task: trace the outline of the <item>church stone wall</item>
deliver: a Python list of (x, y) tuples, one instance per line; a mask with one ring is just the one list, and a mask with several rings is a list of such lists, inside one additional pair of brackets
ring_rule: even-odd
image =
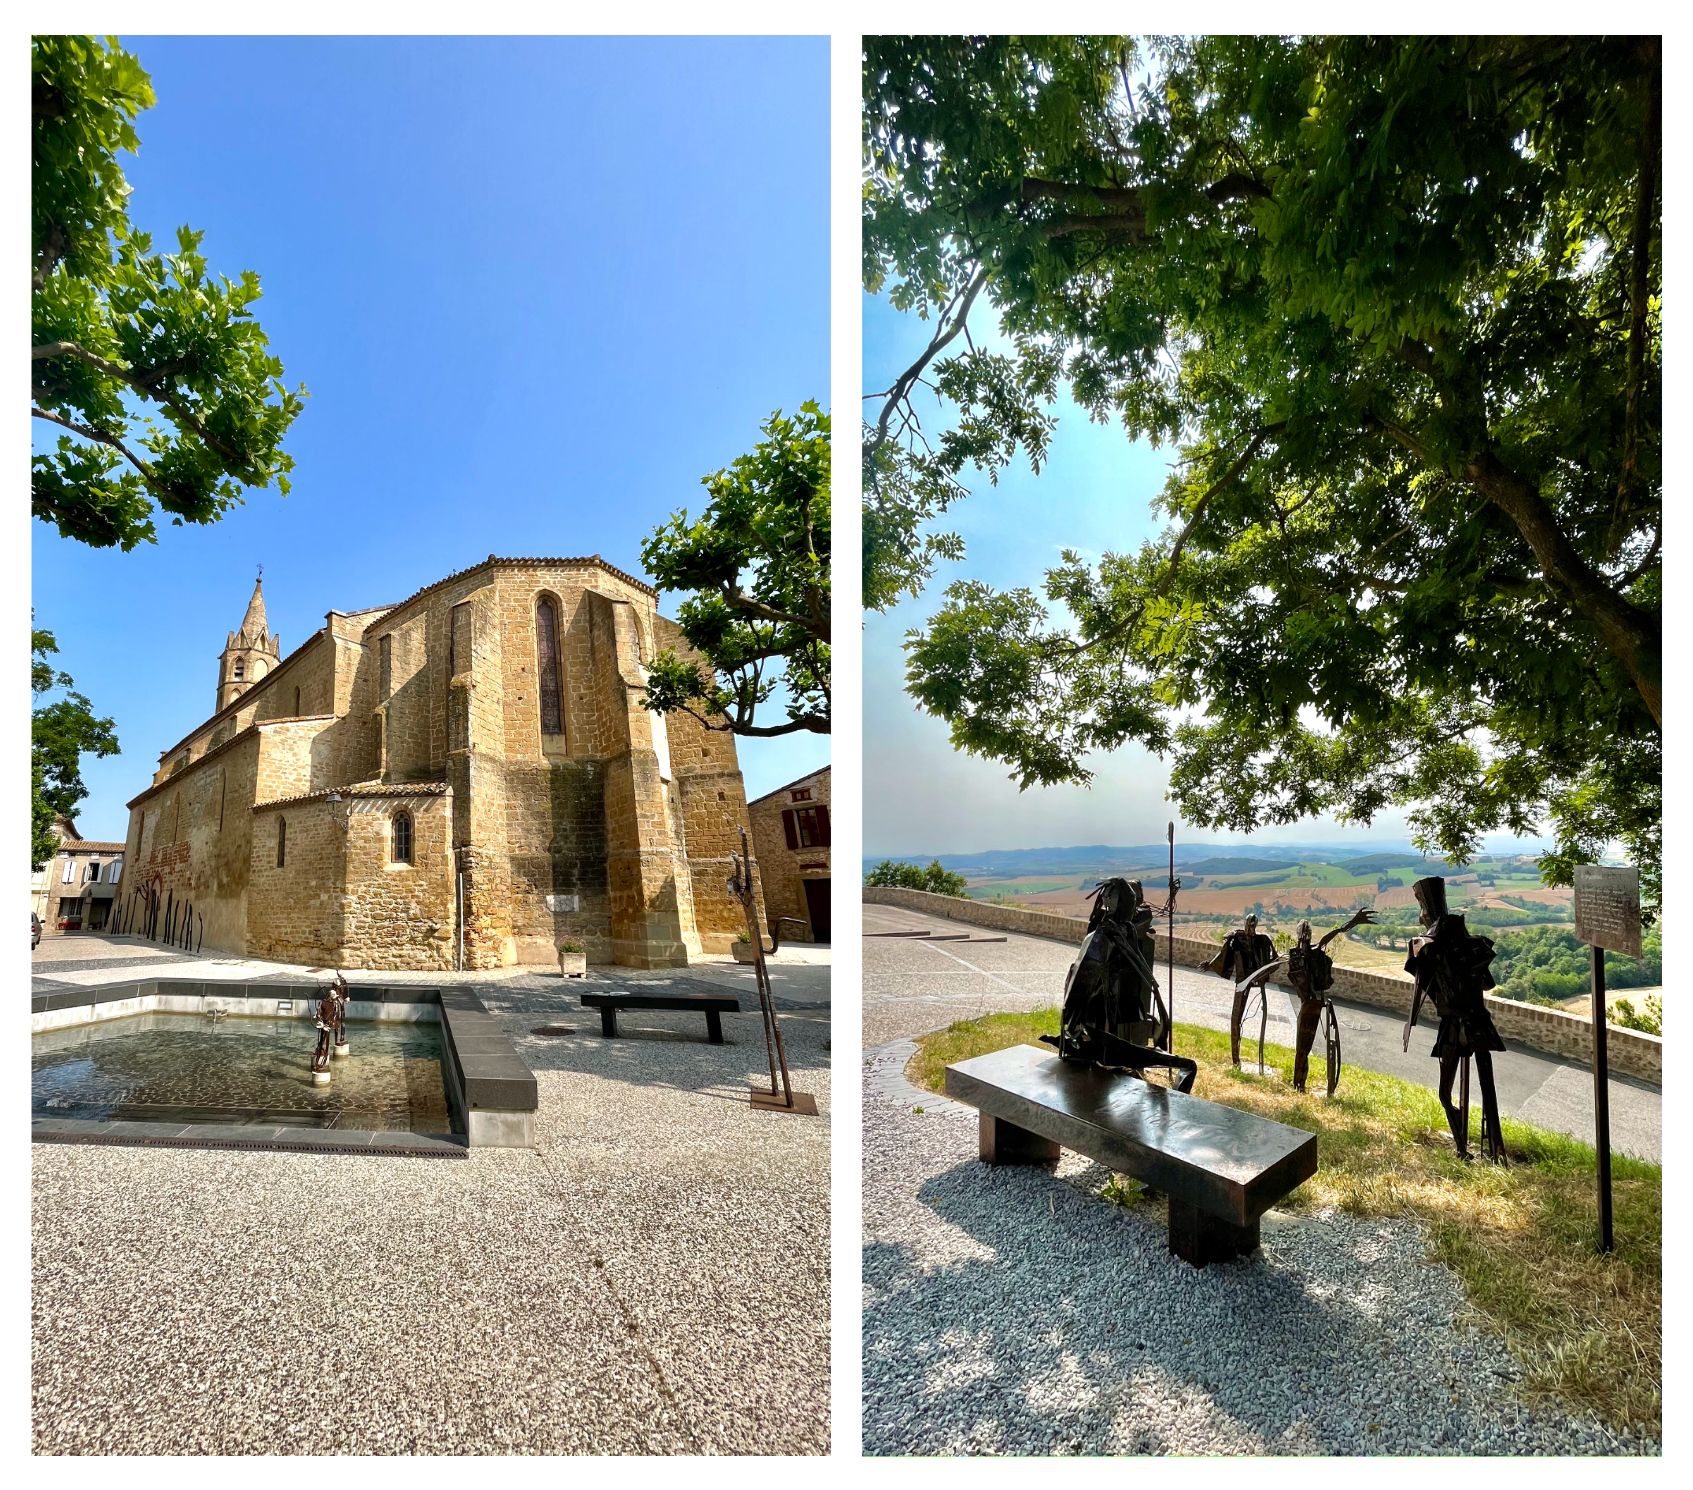
[[(338, 818), (340, 805), (320, 800), (259, 808), (252, 815), (247, 955), (326, 968), (341, 965), (343, 933), (343, 885), (346, 838)], [(279, 825), (286, 823), (285, 862), (277, 864)], [(345, 966), (366, 966), (349, 953)]]
[[(439, 795), (397, 799), (390, 797), (351, 799), (341, 807), (347, 818), (345, 832), (345, 887), (340, 906), (346, 966), (447, 971), (454, 966), (454, 891), (451, 858), (451, 798)], [(410, 864), (393, 862), (393, 819), (399, 811), (410, 811), (413, 822), (413, 859)]]
[[(205, 924), (197, 933), (205, 949), (238, 950), (245, 949), (253, 799), (258, 776), (259, 738), (256, 730), (239, 737), (169, 779), (168, 783), (132, 804), (120, 903), (130, 903), (132, 891), (156, 885), (161, 897), (172, 896), (177, 904), (188, 899)], [(126, 910), (126, 926), (140, 912), (137, 908)]]

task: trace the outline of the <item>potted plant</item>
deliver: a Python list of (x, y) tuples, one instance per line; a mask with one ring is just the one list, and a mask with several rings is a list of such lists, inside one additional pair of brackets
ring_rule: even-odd
[(750, 938), (743, 932), (735, 938), (731, 949), (735, 960), (740, 963), (751, 964), (756, 963), (756, 953)]
[(579, 942), (572, 940), (562, 940), (557, 945), (561, 977), (576, 978), (586, 976), (586, 956), (584, 946)]

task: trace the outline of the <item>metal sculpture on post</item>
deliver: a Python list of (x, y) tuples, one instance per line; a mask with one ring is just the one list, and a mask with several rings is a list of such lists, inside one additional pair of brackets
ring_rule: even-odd
[(1216, 973), (1236, 983), (1230, 1022), (1231, 1060), (1236, 1069), (1240, 1067), (1240, 1035), (1252, 988), (1256, 986), (1260, 998), (1261, 1020), (1259, 1047), (1259, 1066), (1263, 1068), (1264, 1025), (1267, 1019), (1263, 983), (1276, 964), (1276, 953), (1271, 939), (1257, 930), (1258, 917), (1248, 914), (1241, 928), (1228, 933), (1216, 954), (1201, 965), (1202, 969)]
[(770, 1074), (770, 1090), (767, 1094), (754, 1085), (750, 1095), (751, 1104), (760, 1109), (816, 1116), (818, 1111), (814, 1095), (793, 1091), (785, 1053), (785, 1047), (772, 996), (762, 939), (757, 920), (753, 866), (746, 828), (740, 829), (741, 851), (738, 855), (731, 851), (732, 874), (727, 884), (730, 893), (741, 904), (754, 952), (754, 967), (766, 1037)]
[[(1447, 1117), (1459, 1156), (1468, 1162), (1469, 1069), (1474, 1058), (1483, 1099), (1483, 1152), (1493, 1163), (1507, 1163), (1490, 1054), (1507, 1049), (1486, 1008), (1483, 994), (1496, 984), (1489, 967), (1495, 954), (1492, 940), (1468, 933), (1463, 917), (1448, 912), (1442, 876), (1419, 879), (1412, 887), (1420, 908), (1420, 921), (1429, 934), (1411, 938), (1405, 969), (1415, 978), (1415, 991), (1402, 1042), (1406, 1051), (1424, 999), (1432, 999), (1440, 1019), (1432, 1054), (1440, 1060), (1439, 1099)], [(1459, 1103), (1452, 1102), (1453, 1079), (1461, 1074)]]
[(1170, 1070), (1177, 1090), (1191, 1092), (1197, 1072), (1196, 1062), (1170, 1053), (1171, 1021), (1156, 979), (1152, 908), (1146, 903), (1141, 883), (1112, 877), (1097, 884), (1087, 932), (1067, 976), (1060, 1035), (1040, 1037), (1057, 1048), (1061, 1059), (1072, 1064), (1124, 1068), (1141, 1078), (1153, 1067)]
[(344, 1058), (350, 1051), (345, 1030), (345, 1013), (350, 994), (349, 986), (343, 975), (337, 971), (329, 988), (318, 1003), (314, 1016), (318, 1036), (311, 1067), (311, 1078), (314, 1085), (328, 1084), (331, 1079), (330, 1067), (331, 1055)]

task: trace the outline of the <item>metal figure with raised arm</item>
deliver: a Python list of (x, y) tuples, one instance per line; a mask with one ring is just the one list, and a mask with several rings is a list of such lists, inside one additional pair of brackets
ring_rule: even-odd
[[(1494, 1163), (1506, 1164), (1498, 1103), (1493, 1079), (1491, 1053), (1507, 1049), (1487, 1010), (1483, 993), (1496, 984), (1489, 966), (1495, 954), (1492, 940), (1468, 933), (1463, 916), (1448, 911), (1442, 876), (1419, 879), (1412, 887), (1420, 908), (1420, 921), (1429, 934), (1411, 938), (1405, 969), (1416, 979), (1413, 1001), (1403, 1036), (1406, 1051), (1424, 998), (1432, 998), (1440, 1020), (1432, 1053), (1440, 1061), (1439, 1096), (1460, 1157), (1468, 1161), (1469, 1067), (1473, 1057), (1481, 1086), (1483, 1105), (1483, 1152)], [(1454, 1078), (1462, 1072), (1459, 1103), (1451, 1101)]]
[(1329, 990), (1333, 987), (1333, 961), (1326, 951), (1327, 944), (1359, 924), (1373, 924), (1373, 912), (1359, 908), (1347, 922), (1329, 931), (1313, 946), (1310, 922), (1301, 920), (1294, 945), (1285, 956), (1250, 974), (1237, 988), (1237, 1005), (1245, 989), (1255, 985), (1263, 998), (1263, 986), (1268, 977), (1285, 964), (1287, 976), (1299, 998), (1293, 1077), (1294, 1090), (1306, 1092), (1309, 1058), (1319, 1023), (1325, 1024), (1325, 1051), (1327, 1070), (1327, 1095), (1332, 1098), (1337, 1088), (1341, 1070), (1341, 1054), (1338, 1022)]

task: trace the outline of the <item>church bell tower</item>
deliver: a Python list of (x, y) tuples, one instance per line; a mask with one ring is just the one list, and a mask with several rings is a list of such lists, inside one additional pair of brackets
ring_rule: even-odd
[(217, 706), (218, 712), (240, 697), (255, 683), (278, 665), (280, 658), (280, 639), (269, 632), (262, 590), (262, 567), (240, 628), (230, 634), (220, 658)]

